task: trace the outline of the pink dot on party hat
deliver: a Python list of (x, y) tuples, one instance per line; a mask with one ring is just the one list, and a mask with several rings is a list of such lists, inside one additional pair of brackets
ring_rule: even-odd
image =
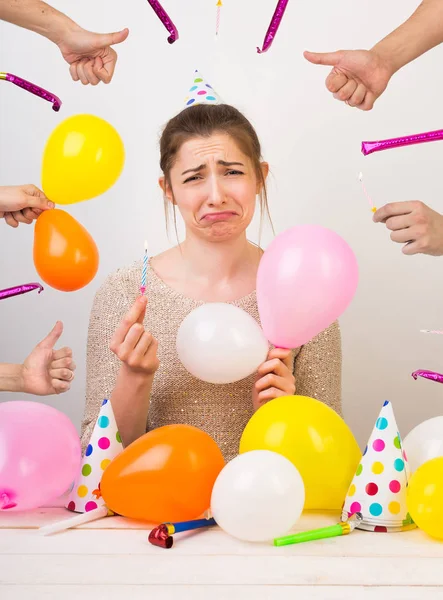
[(385, 442), (381, 439), (376, 439), (373, 443), (373, 448), (376, 452), (380, 452), (384, 450), (385, 446)]

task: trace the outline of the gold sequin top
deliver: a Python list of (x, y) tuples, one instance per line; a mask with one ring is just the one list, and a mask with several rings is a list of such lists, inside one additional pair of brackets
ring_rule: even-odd
[[(205, 431), (216, 440), (227, 461), (237, 455), (241, 434), (253, 413), (252, 400), (252, 390), (255, 379), (255, 374), (236, 383), (217, 385), (203, 382), (190, 375), (181, 364), (176, 351), (176, 335), (181, 322), (193, 310), (203, 303), (182, 295), (163, 282), (148, 264), (146, 293), (148, 298), (148, 307), (144, 325), (158, 341), (158, 357), (161, 365), (155, 375), (151, 395), (147, 426), (147, 431), (169, 424), (185, 423), (193, 425)], [(122, 319), (139, 294), (142, 265), (141, 260), (130, 267), (119, 270), (109, 276), (96, 294), (90, 318), (87, 352), (87, 381), (85, 410), (82, 425), (82, 444), (85, 449), (91, 435), (103, 398), (109, 398), (114, 387), (120, 364), (119, 360), (109, 349), (111, 338)], [(293, 370), (296, 381), (296, 393), (319, 399), (341, 414), (341, 339), (338, 323), (335, 323), (304, 346), (293, 351)], [(255, 292), (231, 303), (251, 314), (260, 323)]]

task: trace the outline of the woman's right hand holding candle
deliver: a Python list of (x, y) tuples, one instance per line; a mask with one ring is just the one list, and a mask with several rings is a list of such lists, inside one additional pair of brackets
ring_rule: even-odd
[(143, 324), (147, 305), (147, 298), (141, 295), (134, 303), (115, 332), (110, 344), (110, 349), (122, 362), (115, 387), (111, 397), (111, 401), (118, 427), (124, 446), (126, 446), (145, 433), (149, 407), (150, 395), (155, 374), (159, 366), (159, 361), (157, 355), (158, 344), (150, 332), (146, 331)]
[(152, 334), (145, 330), (143, 323), (146, 311), (147, 303), (147, 298), (141, 295), (134, 303), (115, 332), (110, 345), (111, 351), (120, 359), (127, 370), (135, 374), (145, 375), (149, 376), (154, 375), (159, 366), (159, 361), (157, 357), (157, 351), (158, 345)]

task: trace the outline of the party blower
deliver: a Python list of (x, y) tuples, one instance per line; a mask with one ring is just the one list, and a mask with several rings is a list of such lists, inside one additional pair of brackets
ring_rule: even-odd
[(13, 74), (4, 72), (0, 72), (0, 80), (8, 81), (21, 88), (39, 97), (52, 103), (52, 109), (57, 112), (59, 111), (62, 103), (60, 99), (56, 96), (50, 92), (41, 87)]
[(212, 518), (210, 518), (209, 514), (205, 518), (175, 523), (164, 523), (158, 526), (151, 531), (148, 537), (148, 541), (153, 545), (164, 548), (169, 549), (173, 546), (173, 539), (172, 534), (194, 530), (217, 525), (216, 521)]
[(360, 513), (354, 513), (347, 521), (338, 523), (334, 525), (326, 527), (294, 534), (274, 539), (274, 545), (278, 547), (293, 544), (341, 536), (351, 534), (363, 518)]

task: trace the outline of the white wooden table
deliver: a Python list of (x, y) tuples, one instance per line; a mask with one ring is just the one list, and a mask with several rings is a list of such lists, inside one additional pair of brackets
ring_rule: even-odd
[[(42, 537), (36, 532), (39, 526), (71, 517), (70, 513), (58, 505), (24, 513), (0, 512), (0, 600), (36, 600), (45, 599), (70, 600), (152, 600), (186, 599), (199, 600), (298, 600), (311, 599), (344, 600), (361, 598), (399, 600), (434, 600), (443, 598), (443, 544), (434, 541), (418, 530), (393, 534), (372, 533), (357, 531), (348, 536), (277, 548), (269, 544), (249, 544), (233, 539), (217, 528), (175, 535), (173, 549), (167, 550), (152, 546), (147, 541), (148, 526), (118, 517), (112, 517), (52, 536)], [(338, 514), (312, 513), (303, 516), (296, 530), (325, 526), (338, 521)]]

